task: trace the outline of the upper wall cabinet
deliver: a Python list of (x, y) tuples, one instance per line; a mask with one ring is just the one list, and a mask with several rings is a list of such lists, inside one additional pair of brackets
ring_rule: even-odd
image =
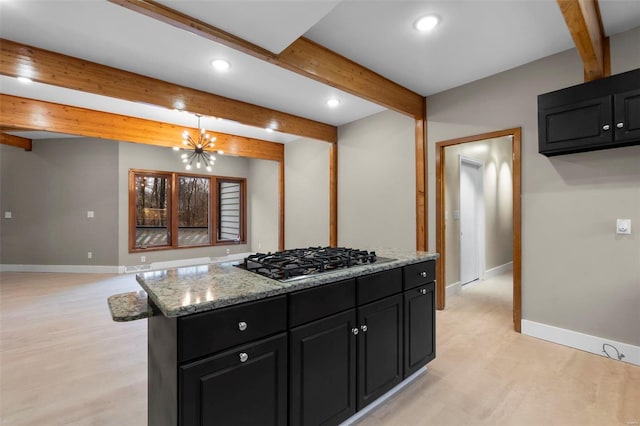
[(640, 144), (640, 68), (629, 72), (544, 94), (538, 96), (538, 115), (539, 153), (549, 156)]

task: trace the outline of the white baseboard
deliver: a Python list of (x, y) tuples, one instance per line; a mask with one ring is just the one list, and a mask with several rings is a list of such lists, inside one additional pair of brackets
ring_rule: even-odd
[(45, 272), (64, 273), (125, 273), (125, 266), (78, 265), (32, 265), (10, 264), (2, 264), (0, 267), (0, 271), (5, 272), (37, 272), (41, 273)]
[(459, 281), (457, 282), (452, 284), (446, 287), (446, 297), (448, 297), (460, 294), (461, 292), (462, 287), (460, 282)]
[(531, 321), (522, 319), (521, 324), (521, 330), (522, 334), (556, 343), (606, 357), (607, 354), (603, 352), (603, 345), (611, 345), (606, 347), (608, 355), (616, 360), (617, 355), (616, 350), (624, 356), (621, 361), (640, 366), (640, 346), (636, 346), (574, 331)]
[(501, 274), (513, 270), (513, 260), (502, 265), (489, 269), (485, 271), (484, 278), (485, 280)]

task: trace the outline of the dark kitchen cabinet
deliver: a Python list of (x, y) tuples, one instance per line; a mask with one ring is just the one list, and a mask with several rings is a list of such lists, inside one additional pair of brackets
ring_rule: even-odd
[(404, 378), (409, 376), (435, 358), (435, 281), (427, 284), (405, 291), (404, 296)]
[(351, 310), (303, 325), (292, 329), (290, 333), (290, 425), (333, 425), (341, 423), (356, 412), (356, 395), (355, 391), (356, 373), (356, 321), (356, 311)]
[(549, 156), (640, 144), (640, 69), (537, 96), (538, 98), (538, 117), (539, 153)]
[(276, 336), (230, 350), (180, 367), (180, 425), (186, 426), (261, 425), (287, 425), (287, 335), (283, 333)]
[[(403, 377), (403, 304), (402, 293), (395, 295), (365, 305), (358, 308), (358, 323), (360, 327), (360, 332), (358, 336), (358, 380), (357, 385), (358, 409), (361, 409), (382, 395), (402, 381)], [(401, 278), (397, 284), (401, 285)]]

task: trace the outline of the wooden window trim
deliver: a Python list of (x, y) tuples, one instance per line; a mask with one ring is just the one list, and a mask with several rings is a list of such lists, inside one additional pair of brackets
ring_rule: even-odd
[[(135, 253), (168, 250), (176, 250), (231, 245), (246, 244), (247, 240), (246, 223), (247, 212), (246, 195), (246, 178), (196, 174), (192, 173), (173, 172), (139, 169), (129, 169), (129, 225), (129, 253)], [(168, 226), (170, 234), (169, 245), (140, 248), (135, 246), (136, 224), (135, 193), (135, 175), (141, 175), (168, 178), (168, 187), (167, 206), (168, 212)], [(181, 177), (207, 178), (210, 182), (209, 207), (209, 244), (178, 246), (178, 179)], [(218, 240), (219, 211), (217, 200), (218, 185), (219, 181), (240, 183), (241, 187), (240, 234), (240, 241)]]

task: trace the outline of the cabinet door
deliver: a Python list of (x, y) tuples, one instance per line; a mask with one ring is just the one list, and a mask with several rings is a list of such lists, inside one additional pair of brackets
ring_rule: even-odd
[(586, 101), (549, 108), (539, 107), (539, 152), (548, 155), (584, 151), (613, 143), (614, 128), (612, 110), (612, 102), (611, 95), (605, 96)]
[(630, 91), (614, 95), (615, 119), (615, 123), (616, 127), (615, 132), (616, 142), (627, 142), (640, 141), (640, 89)]
[(402, 381), (403, 321), (402, 311), (403, 305), (401, 293), (363, 306), (358, 308), (358, 323), (360, 327), (360, 333), (358, 337), (358, 410), (364, 407)]
[(356, 369), (356, 336), (352, 331), (356, 326), (355, 309), (351, 310), (309, 323), (291, 330), (290, 335), (290, 425), (309, 425), (338, 424), (356, 412), (355, 393)]
[(404, 322), (405, 326), (404, 361), (404, 377), (407, 377), (435, 358), (435, 283), (433, 282), (426, 285), (406, 291), (404, 295)]
[(180, 367), (180, 386), (179, 393), (181, 426), (262, 425), (287, 425), (287, 337), (284, 333), (277, 336), (239, 347)]

